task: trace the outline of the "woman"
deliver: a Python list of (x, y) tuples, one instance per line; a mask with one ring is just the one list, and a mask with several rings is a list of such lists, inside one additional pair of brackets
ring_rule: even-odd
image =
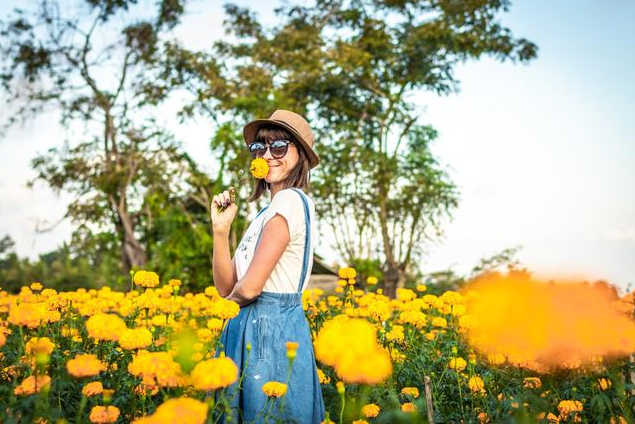
[[(269, 164), (269, 172), (263, 180), (259, 180), (249, 201), (253, 201), (269, 191), (271, 203), (262, 209), (248, 227), (232, 259), (229, 250), (229, 231), (238, 207), (231, 200), (228, 190), (214, 197), (211, 210), (214, 236), (213, 273), (216, 288), (221, 296), (236, 302), (241, 306), (240, 314), (229, 321), (220, 337), (225, 355), (233, 359), (241, 370), (242, 380), (240, 391), (235, 383), (228, 392), (232, 409), (232, 422), (258, 422), (264, 419), (267, 397), (261, 389), (269, 381), (287, 382), (288, 360), (286, 342), (295, 342), (299, 344), (288, 383), (286, 398), (277, 400), (271, 418), (300, 423), (320, 423), (324, 418), (324, 404), (316, 368), (309, 327), (302, 307), (301, 294), (306, 287), (312, 266), (316, 231), (313, 200), (305, 193), (309, 188), (309, 170), (318, 164), (319, 159), (313, 148), (314, 139), (308, 123), (299, 114), (277, 109), (269, 119), (261, 119), (250, 122), (243, 129), (244, 138), (253, 158), (262, 157)], [(224, 211), (219, 213), (216, 206), (228, 205)]]

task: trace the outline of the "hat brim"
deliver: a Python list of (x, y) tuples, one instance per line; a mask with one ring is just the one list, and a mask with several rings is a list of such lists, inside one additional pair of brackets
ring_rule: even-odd
[(310, 145), (306, 141), (293, 127), (282, 121), (267, 119), (256, 119), (244, 126), (243, 131), (244, 140), (247, 145), (255, 141), (256, 134), (259, 128), (265, 125), (274, 125), (282, 127), (291, 133), (303, 146), (309, 161), (310, 168), (314, 168), (319, 162), (319, 158)]

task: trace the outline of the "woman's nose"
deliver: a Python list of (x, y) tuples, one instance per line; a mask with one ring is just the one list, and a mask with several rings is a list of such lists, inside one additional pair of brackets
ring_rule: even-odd
[(270, 152), (270, 146), (268, 145), (266, 145), (266, 149), (264, 154), (263, 157), (265, 159), (273, 159), (273, 157)]

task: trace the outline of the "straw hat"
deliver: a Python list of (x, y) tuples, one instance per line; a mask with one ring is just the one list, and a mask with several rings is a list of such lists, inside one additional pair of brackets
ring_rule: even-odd
[(264, 125), (277, 125), (289, 131), (302, 145), (308, 157), (310, 168), (314, 168), (319, 162), (319, 158), (313, 149), (314, 137), (307, 121), (300, 115), (290, 111), (279, 109), (272, 114), (269, 119), (257, 119), (250, 122), (243, 128), (244, 139), (247, 145), (255, 141), (256, 134), (259, 128)]

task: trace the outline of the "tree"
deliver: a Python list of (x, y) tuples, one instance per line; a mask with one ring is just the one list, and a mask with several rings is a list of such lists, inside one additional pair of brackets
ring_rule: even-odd
[(4, 127), (31, 119), (49, 107), (61, 110), (61, 125), (79, 127), (85, 135), (79, 140), (54, 148), (32, 160), (38, 179), (44, 180), (55, 190), (66, 190), (74, 194), (75, 200), (70, 204), (66, 216), (82, 226), (90, 227), (98, 231), (115, 231), (119, 243), (123, 270), (144, 266), (147, 261), (147, 252), (141, 240), (143, 221), (148, 219), (147, 199), (176, 183), (173, 177), (174, 168), (180, 168), (178, 146), (171, 137), (152, 120), (152, 112), (170, 93), (152, 79), (153, 64), (161, 54), (160, 39), (176, 25), (183, 10), (182, 0), (161, 0), (152, 16), (130, 20), (129, 11), (137, 2), (133, 0), (88, 0), (64, 5), (52, 0), (40, 0), (32, 13), (17, 9), (10, 20), (2, 25), (2, 34), (0, 80), (14, 110)]
[[(337, 237), (336, 243), (339, 253), (350, 262), (359, 257), (378, 257), (383, 262), (385, 292), (391, 296), (423, 255), (423, 241), (442, 235), (441, 221), (457, 206), (459, 193), (430, 150), (430, 144), (437, 136), (436, 130), (421, 121), (420, 113), (410, 99), (413, 95), (428, 92), (444, 95), (459, 90), (453, 71), (458, 63), (488, 55), (498, 59), (525, 62), (535, 57), (537, 49), (533, 43), (513, 36), (497, 19), (498, 14), (508, 9), (509, 1), (490, 0), (472, 1), (440, 0), (317, 0), (313, 5), (286, 5), (275, 10), (279, 21), (266, 29), (249, 9), (227, 4), (225, 27), (230, 38), (216, 42), (210, 52), (191, 52), (175, 44), (168, 51), (165, 80), (188, 88), (195, 95), (184, 113), (219, 111), (227, 117), (224, 122), (215, 114), (217, 126), (228, 125), (235, 131), (252, 118), (267, 116), (276, 108), (290, 109), (307, 116), (317, 134), (316, 148), (323, 161), (313, 174), (313, 192), (319, 216)], [(241, 142), (232, 142), (229, 147), (236, 146), (234, 156), (239, 157), (245, 149)]]

